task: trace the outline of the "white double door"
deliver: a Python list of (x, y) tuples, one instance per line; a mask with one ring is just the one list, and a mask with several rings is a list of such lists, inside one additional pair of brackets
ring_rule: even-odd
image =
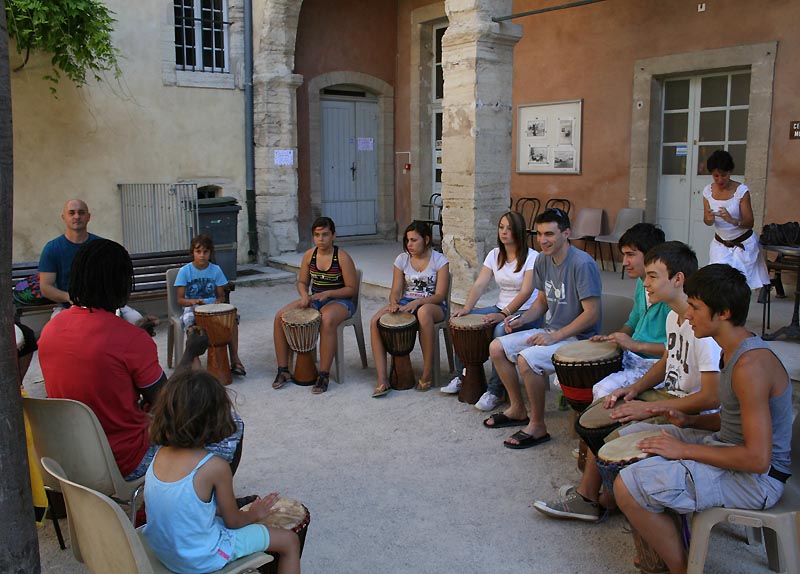
[(377, 156), (378, 152), (377, 129), (377, 103), (370, 101), (351, 101), (323, 100), (321, 104), (322, 162), (322, 214), (334, 219), (338, 236), (370, 235), (377, 233), (377, 197), (378, 189)]
[(713, 181), (706, 168), (706, 160), (715, 150), (725, 149), (733, 156), (735, 164), (732, 178), (743, 183), (746, 156), (750, 82), (749, 69), (737, 72), (719, 73), (665, 80), (662, 93), (662, 126), (660, 173), (658, 192), (658, 221), (665, 232), (667, 240), (678, 240), (690, 244), (696, 252), (701, 266), (708, 263), (709, 246), (714, 234), (714, 228), (703, 223), (703, 189)]

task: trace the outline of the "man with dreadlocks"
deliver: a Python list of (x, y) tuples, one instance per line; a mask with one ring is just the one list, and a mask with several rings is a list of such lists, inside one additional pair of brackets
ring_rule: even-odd
[[(149, 418), (145, 410), (155, 399), (167, 378), (159, 364), (156, 344), (144, 329), (135, 326), (116, 316), (115, 311), (126, 304), (133, 284), (133, 267), (127, 251), (118, 243), (98, 238), (82, 246), (75, 256), (71, 272), (68, 296), (73, 305), (56, 316), (44, 327), (39, 342), (39, 357), (48, 397), (78, 400), (88, 405), (96, 415), (104, 430), (121, 473), (129, 481), (144, 475), (155, 454), (155, 447), (150, 444), (148, 432)], [(241, 452), (243, 423), (234, 411), (237, 432), (224, 440), (207, 446), (208, 450), (226, 459), (235, 471)], [(175, 372), (190, 368), (193, 359), (206, 351), (207, 337), (202, 329), (194, 328), (188, 332), (187, 348)]]

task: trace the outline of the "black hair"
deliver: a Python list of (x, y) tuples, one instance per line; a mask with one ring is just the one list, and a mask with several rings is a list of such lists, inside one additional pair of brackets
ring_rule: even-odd
[(715, 315), (726, 311), (730, 311), (730, 322), (735, 326), (744, 326), (748, 315), (751, 295), (751, 290), (743, 273), (727, 264), (712, 264), (702, 268), (689, 278), (684, 285), (684, 290), (688, 297), (702, 301), (711, 311)]
[(694, 274), (698, 268), (698, 263), (696, 255), (693, 249), (684, 243), (679, 241), (669, 241), (656, 246), (650, 249), (645, 255), (644, 264), (648, 265), (658, 261), (663, 263), (667, 269), (669, 278), (673, 277), (679, 272), (683, 273), (684, 277), (687, 278)]
[[(527, 258), (527, 232), (525, 222), (523, 215), (515, 211), (510, 211), (503, 214), (498, 221), (498, 229), (499, 227), (499, 222), (505, 217), (510, 225), (516, 251), (516, 265), (515, 272), (519, 272), (524, 265)], [(501, 242), (498, 234), (497, 244), (499, 249), (498, 258), (498, 268), (502, 268), (508, 260), (509, 255), (506, 251), (505, 245)]]
[(618, 247), (621, 252), (624, 247), (630, 247), (635, 249), (644, 254), (657, 245), (665, 242), (665, 235), (664, 231), (655, 225), (650, 223), (637, 223), (623, 233), (618, 242)]
[(331, 233), (335, 234), (335, 225), (334, 221), (330, 218), (325, 216), (321, 216), (314, 220), (311, 227), (312, 235), (315, 229), (321, 228), (323, 229), (328, 228), (331, 232)]
[(713, 172), (716, 169), (725, 172), (732, 172), (735, 166), (733, 158), (730, 153), (724, 150), (716, 150), (707, 158), (706, 166), (709, 173)]
[(129, 254), (122, 245), (108, 239), (94, 239), (82, 246), (76, 254), (71, 267), (69, 289), (70, 299), (74, 304), (90, 308), (98, 308), (113, 312), (127, 304), (133, 285), (133, 267)]
[(558, 223), (559, 230), (562, 232), (571, 227), (568, 214), (559, 208), (548, 208), (537, 216), (535, 220), (535, 224), (554, 222)]
[(432, 233), (431, 226), (427, 223), (423, 221), (413, 220), (405, 229), (403, 235), (403, 248), (408, 254), (407, 242), (408, 244), (408, 233), (413, 231), (420, 235), (425, 243), (426, 247), (430, 247), (432, 242)]

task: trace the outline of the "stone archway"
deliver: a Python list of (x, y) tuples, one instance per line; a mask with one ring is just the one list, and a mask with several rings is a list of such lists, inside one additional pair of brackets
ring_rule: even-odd
[(311, 203), (312, 211), (316, 215), (321, 213), (321, 193), (322, 187), (320, 170), (321, 152), (320, 103), (320, 92), (327, 87), (344, 84), (360, 87), (377, 96), (379, 122), (378, 127), (378, 217), (377, 232), (380, 237), (388, 239), (395, 237), (393, 164), (394, 148), (394, 89), (390, 84), (371, 75), (352, 71), (338, 71), (318, 75), (308, 81), (309, 147)]
[[(255, 181), (256, 203), (256, 218), (259, 241), (259, 251), (267, 257), (296, 250), (299, 242), (298, 229), (297, 117), (296, 90), (302, 83), (302, 76), (294, 73), (295, 45), (302, 0), (265, 0), (258, 49), (254, 56), (253, 90), (254, 98)], [(293, 150), (294, 166), (275, 166), (274, 155), (275, 150)]]

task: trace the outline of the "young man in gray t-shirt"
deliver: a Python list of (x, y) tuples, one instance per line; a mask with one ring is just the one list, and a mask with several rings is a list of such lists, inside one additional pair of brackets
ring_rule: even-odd
[[(514, 449), (528, 448), (550, 440), (544, 420), (544, 400), (550, 374), (554, 372), (551, 357), (560, 346), (581, 339), (586, 339), (598, 333), (601, 321), (600, 298), (602, 286), (596, 262), (586, 253), (571, 246), (569, 242), (570, 224), (567, 214), (558, 209), (547, 209), (536, 218), (536, 227), (542, 251), (534, 266), (534, 285), (539, 292), (537, 299), (525, 313), (506, 319), (508, 332), (514, 326), (533, 321), (544, 315), (543, 328), (523, 331), (495, 339), (490, 345), (490, 356), (509, 397), (510, 407), (504, 411), (495, 413), (483, 422), (487, 428), (521, 425), (525, 427), (503, 442), (506, 447)], [(521, 395), (520, 374), (531, 404), (530, 419)]]

